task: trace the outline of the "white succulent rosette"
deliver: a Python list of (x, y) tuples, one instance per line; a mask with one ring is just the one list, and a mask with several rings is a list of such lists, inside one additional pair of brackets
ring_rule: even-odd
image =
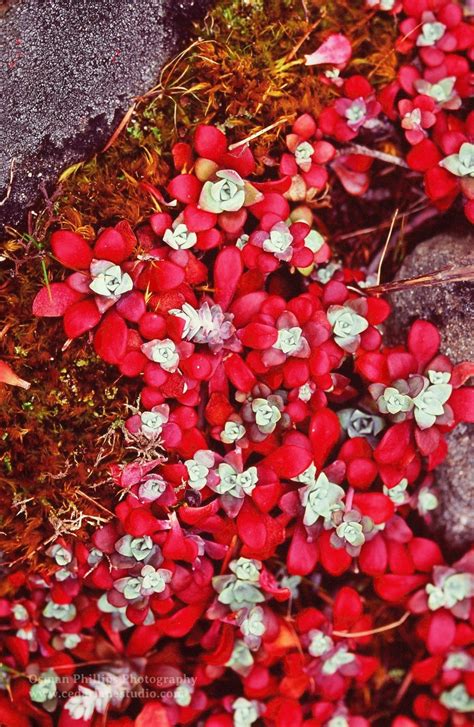
[(342, 517), (340, 513), (336, 516), (339, 521), (335, 530), (331, 533), (330, 542), (335, 548), (344, 548), (353, 557), (357, 557), (360, 553), (362, 547), (376, 532), (373, 521), (370, 517), (364, 516), (357, 510), (351, 510), (344, 513)]
[(37, 675), (36, 679), (30, 687), (29, 694), (31, 701), (41, 704), (47, 712), (55, 711), (57, 701), (56, 697), (57, 693), (57, 685), (59, 681), (59, 677), (53, 669), (49, 669)]
[(214, 467), (215, 459), (214, 453), (210, 450), (197, 450), (192, 459), (189, 459), (184, 462), (188, 475), (188, 484), (193, 490), (198, 491), (202, 490), (208, 482), (209, 475), (212, 468)]
[(157, 550), (157, 547), (149, 535), (135, 537), (129, 534), (125, 534), (114, 545), (115, 551), (122, 556), (135, 562), (147, 561)]
[(416, 43), (417, 47), (433, 47), (445, 34), (447, 27), (445, 24), (437, 20), (436, 16), (431, 12), (424, 12), (422, 16), (422, 22), (421, 31), (417, 38)]
[(318, 231), (314, 230), (310, 230), (304, 239), (304, 246), (311, 250), (313, 253), (317, 253), (321, 249), (325, 243), (325, 238)]
[(261, 711), (259, 702), (255, 700), (249, 700), (243, 697), (236, 698), (232, 704), (233, 716), (233, 723), (234, 727), (251, 727), (259, 718)]
[(247, 470), (240, 472), (233, 465), (223, 461), (218, 468), (219, 483), (213, 487), (218, 494), (225, 495), (229, 495), (233, 497), (242, 498), (246, 495), (250, 495), (253, 491), (256, 485), (258, 478), (256, 467), (251, 467)]
[(338, 416), (342, 427), (350, 438), (359, 437), (365, 437), (370, 440), (376, 437), (382, 430), (385, 426), (385, 422), (383, 418), (359, 409), (346, 408), (339, 411)]
[[(321, 518), (326, 524), (330, 523), (333, 514), (337, 511), (342, 510), (344, 506), (342, 502), (345, 495), (344, 489), (338, 485), (330, 482), (326, 474), (322, 471), (315, 480), (313, 473), (309, 476), (314, 478), (298, 491), (301, 504), (304, 509), (303, 524), (308, 527), (312, 526)], [(299, 475), (297, 479), (304, 477), (301, 481), (308, 482), (307, 471)]]
[(184, 321), (184, 327), (182, 333), (182, 338), (193, 343), (208, 345), (212, 352), (217, 352), (225, 347), (234, 350), (240, 350), (241, 346), (235, 335), (235, 328), (232, 322), (233, 314), (225, 313), (218, 304), (211, 304), (205, 300), (197, 311), (190, 303), (184, 303), (180, 309), (172, 309), (168, 312)]
[(199, 207), (203, 210), (217, 214), (228, 212), (236, 212), (246, 205), (253, 203), (259, 200), (261, 196), (254, 187), (242, 179), (240, 175), (234, 170), (230, 169), (216, 171), (215, 180), (209, 180), (204, 183), (199, 200)]
[(346, 118), (348, 126), (355, 130), (364, 124), (367, 114), (367, 105), (363, 97), (355, 98), (346, 109), (344, 115)]
[(258, 583), (253, 582), (246, 580), (241, 580), (234, 575), (228, 575), (224, 576), (215, 576), (212, 580), (213, 588), (218, 594), (218, 602), (229, 607), (231, 611), (238, 611), (243, 608), (251, 608), (256, 604), (264, 602), (265, 598), (260, 589)]
[(167, 423), (169, 419), (169, 406), (165, 404), (158, 405), (149, 410), (144, 411), (139, 414), (140, 420), (140, 426), (141, 432), (149, 439), (153, 440), (160, 437), (162, 431), (163, 425)]
[(281, 407), (278, 406), (279, 402), (274, 402), (270, 396), (268, 399), (260, 398), (254, 398), (250, 406), (254, 415), (255, 423), (260, 432), (267, 434), (272, 433), (275, 429), (282, 416)]
[(278, 222), (273, 226), (268, 234), (268, 236), (263, 242), (262, 246), (264, 251), (273, 254), (278, 260), (288, 262), (291, 258), (293, 254), (292, 244), (293, 240), (293, 237), (287, 224), (283, 222)]
[(390, 488), (385, 485), (383, 487), (383, 493), (393, 502), (395, 506), (399, 507), (409, 502), (409, 496), (407, 492), (408, 482), (407, 478), (402, 478), (397, 484)]
[(319, 629), (312, 629), (307, 633), (308, 641), (308, 653), (315, 658), (320, 657), (333, 649), (334, 645), (332, 638)]
[(469, 142), (464, 142), (457, 153), (449, 155), (439, 162), (439, 166), (440, 166), (446, 169), (454, 175), (460, 177), (474, 177), (474, 144)]
[(420, 429), (426, 429), (432, 426), (443, 417), (451, 419), (451, 410), (445, 406), (452, 393), (452, 386), (449, 384), (430, 384), (426, 378), (422, 390), (413, 399), (415, 420)]
[(443, 665), (443, 671), (449, 671), (453, 670), (460, 671), (474, 671), (474, 657), (465, 651), (459, 650), (460, 651), (455, 651), (447, 655)]
[(326, 723), (324, 727), (350, 727), (350, 724), (347, 718), (343, 714), (339, 714), (334, 716)]
[(245, 642), (238, 638), (234, 643), (233, 651), (229, 659), (225, 665), (237, 673), (243, 676), (247, 676), (250, 672), (254, 664), (254, 658), (251, 651)]
[(376, 402), (377, 407), (380, 413), (387, 415), (390, 420), (394, 422), (400, 422), (406, 420), (411, 414), (414, 408), (414, 397), (422, 391), (426, 378), (420, 375), (410, 376), (408, 381), (401, 379), (397, 379), (388, 386), (381, 384), (371, 384), (368, 388), (372, 397)]
[(65, 566), (71, 564), (73, 560), (73, 554), (69, 549), (58, 543), (56, 543), (47, 550), (46, 554), (55, 560), (56, 564), (60, 566)]
[(324, 285), (328, 283), (333, 277), (341, 268), (340, 264), (336, 262), (329, 262), (324, 266), (318, 267), (311, 275), (312, 279), (316, 280), (320, 283)]
[(52, 600), (48, 600), (42, 612), (43, 616), (48, 619), (53, 619), (62, 622), (67, 623), (72, 621), (76, 618), (77, 612), (76, 606), (72, 603), (66, 604), (58, 604)]
[(185, 223), (180, 222), (174, 225), (173, 228), (165, 230), (163, 237), (163, 241), (170, 247), (175, 250), (184, 250), (192, 248), (197, 242), (197, 235), (194, 231), (189, 231)]
[(439, 507), (439, 499), (435, 491), (428, 485), (423, 485), (418, 491), (415, 502), (419, 514), (424, 517), (428, 515)]
[(170, 373), (174, 373), (178, 369), (180, 357), (176, 344), (170, 339), (152, 339), (141, 346), (142, 353), (151, 361), (160, 365), (162, 369)]
[(434, 611), (443, 608), (450, 609), (453, 614), (458, 618), (465, 619), (469, 617), (471, 600), (474, 595), (474, 574), (470, 572), (464, 572), (453, 567), (443, 566), (434, 566), (433, 571), (433, 583), (428, 583), (425, 587), (428, 609)]
[(191, 703), (193, 697), (194, 687), (192, 683), (184, 682), (175, 687), (173, 694), (173, 700), (178, 706), (183, 707), (188, 707)]
[(385, 11), (391, 11), (394, 7), (397, 0), (366, 0), (367, 7), (372, 8), (376, 8)]
[(236, 419), (229, 419), (225, 424), (223, 429), (219, 434), (221, 441), (227, 444), (235, 444), (245, 438), (246, 434), (246, 430), (240, 418), (236, 416)]
[(307, 141), (301, 141), (298, 145), (294, 151), (294, 155), (296, 163), (304, 173), (310, 170), (312, 163), (312, 157), (314, 154), (314, 148), (312, 144)]
[(278, 338), (274, 345), (274, 347), (282, 351), (287, 356), (301, 356), (303, 351), (310, 348), (309, 347), (304, 337), (302, 329), (298, 326), (292, 326), (294, 327), (279, 329), (278, 332)]
[(90, 290), (97, 296), (96, 301), (101, 312), (103, 312), (116, 302), (117, 302), (122, 295), (133, 289), (133, 283), (132, 279), (128, 273), (124, 272), (118, 264), (105, 260), (92, 260), (90, 267), (91, 281), (89, 285)]
[(414, 81), (415, 90), (420, 94), (429, 96), (435, 100), (439, 108), (445, 108), (451, 110), (455, 110), (461, 107), (462, 102), (460, 97), (455, 90), (456, 76), (448, 76), (432, 84), (424, 79), (418, 79)]
[(260, 578), (260, 572), (263, 564), (258, 560), (241, 557), (230, 562), (229, 568), (239, 579), (254, 582), (258, 582)]
[(149, 503), (158, 500), (165, 492), (167, 488), (167, 483), (161, 475), (152, 474), (145, 476), (140, 484), (138, 491), (138, 497), (142, 503)]
[(156, 569), (155, 567), (147, 563), (141, 570), (141, 594), (145, 596), (150, 596), (154, 594), (158, 594), (163, 593), (172, 577), (172, 573), (170, 570), (161, 568)]
[(349, 353), (354, 353), (360, 345), (360, 335), (370, 326), (365, 316), (367, 304), (363, 299), (357, 299), (341, 305), (330, 305), (326, 313), (329, 323), (331, 324), (335, 341), (339, 346)]
[(264, 621), (264, 611), (262, 607), (258, 606), (253, 606), (255, 607), (243, 611), (239, 616), (237, 620), (242, 636), (243, 635), (245, 644), (252, 650), (255, 651), (260, 647), (263, 635), (265, 634), (266, 628)]
[(156, 594), (162, 594), (166, 591), (168, 582), (171, 580), (172, 574), (168, 569), (156, 568), (149, 564), (144, 564), (138, 575), (120, 578), (114, 582), (114, 589), (124, 596), (124, 600), (134, 603), (142, 601), (147, 597)]
[(332, 676), (337, 673), (340, 673), (346, 676), (354, 676), (358, 673), (359, 669), (356, 658), (356, 655), (350, 652), (348, 646), (345, 644), (338, 644), (335, 649), (330, 652), (323, 653), (323, 662), (321, 666), (321, 673), (325, 676)]
[(462, 713), (469, 713), (474, 711), (474, 699), (468, 692), (464, 684), (460, 683), (455, 686), (450, 690), (443, 691), (440, 696), (439, 700), (444, 707), (455, 712)]

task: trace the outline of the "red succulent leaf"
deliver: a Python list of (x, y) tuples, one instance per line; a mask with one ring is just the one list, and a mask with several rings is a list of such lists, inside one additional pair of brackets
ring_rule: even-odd
[(293, 479), (309, 467), (312, 461), (312, 457), (311, 452), (298, 446), (288, 445), (284, 445), (273, 450), (263, 461), (261, 464), (271, 469), (277, 476), (286, 479)]
[(235, 294), (243, 269), (242, 258), (239, 250), (235, 247), (227, 247), (217, 255), (214, 268), (215, 301), (225, 310), (227, 310)]
[(323, 408), (314, 414), (310, 422), (309, 435), (315, 464), (317, 468), (321, 468), (332, 450), (338, 442), (341, 432), (341, 427), (339, 419), (336, 413), (327, 408)]
[(63, 316), (68, 307), (82, 298), (82, 294), (74, 290), (65, 283), (50, 283), (49, 285), (42, 288), (35, 297), (32, 308), (33, 314), (39, 317), (56, 317)]
[(417, 361), (421, 370), (436, 354), (439, 348), (441, 340), (438, 330), (432, 323), (422, 320), (417, 320), (411, 327), (408, 336), (408, 348)]
[(101, 315), (94, 300), (90, 299), (86, 299), (78, 302), (74, 303), (67, 308), (64, 314), (63, 323), (66, 334), (69, 338), (73, 339), (80, 336), (85, 332), (95, 327), (101, 319)]
[(83, 270), (88, 269), (92, 261), (93, 255), (90, 245), (79, 234), (65, 230), (61, 230), (53, 233), (51, 237), (51, 246), (53, 254), (59, 261), (63, 265), (74, 270)]
[(123, 318), (114, 311), (109, 311), (104, 318), (94, 335), (94, 347), (97, 354), (105, 361), (112, 364), (117, 364), (121, 362), (125, 355), (127, 346), (128, 334), (128, 328)]

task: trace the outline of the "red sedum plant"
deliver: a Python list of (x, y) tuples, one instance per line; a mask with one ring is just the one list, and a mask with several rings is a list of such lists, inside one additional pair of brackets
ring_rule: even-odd
[[(370, 185), (369, 164), (339, 147), (379, 124), (382, 111), (403, 130), (410, 146), (408, 165), (424, 173), (427, 194), (444, 209), (460, 191), (471, 200), (472, 120), (455, 114), (468, 93), (464, 52), (472, 47), (472, 31), (453, 2), (368, 2), (369, 7), (402, 14), (400, 52), (420, 51), (395, 84), (377, 93), (359, 74), (334, 84), (341, 95), (315, 119), (307, 113), (296, 120), (274, 166), (278, 173), (257, 179), (253, 153), (246, 141), (230, 146), (220, 129), (201, 124), (190, 142), (173, 146), (174, 172), (164, 190), (155, 190), (161, 209), (134, 231), (126, 220), (100, 231), (93, 245), (76, 233), (58, 229), (51, 237), (52, 254), (68, 270), (66, 277), (39, 290), (32, 307), (36, 316), (62, 318), (67, 339), (88, 335), (98, 356), (141, 384), (141, 395), (122, 426), (131, 456), (110, 468), (118, 499), (110, 519), (86, 541), (58, 537), (46, 552), (51, 564), (46, 574), (9, 576), (18, 596), (0, 601), (4, 646), (0, 676), (7, 691), (0, 693), (0, 723), (9, 727), (65, 727), (202, 725), (206, 727), (367, 727), (371, 723), (407, 727), (436, 724), (468, 727), (474, 706), (473, 641), (474, 552), (452, 563), (429, 534), (431, 515), (439, 504), (431, 473), (447, 454), (445, 435), (461, 421), (474, 421), (474, 390), (464, 385), (474, 371), (474, 363), (453, 364), (440, 350), (440, 335), (432, 323), (417, 320), (407, 333), (407, 346), (388, 346), (383, 335), (391, 305), (372, 293), (366, 273), (338, 265), (308, 203), (334, 172), (352, 194)], [(370, 696), (398, 674), (402, 676), (385, 713), (370, 715)], [(349, 55), (342, 35), (321, 49), (343, 67)]]

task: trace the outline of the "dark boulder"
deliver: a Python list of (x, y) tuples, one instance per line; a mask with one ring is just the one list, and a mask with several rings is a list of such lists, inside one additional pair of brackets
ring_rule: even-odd
[[(389, 295), (394, 310), (387, 327), (387, 333), (391, 344), (404, 342), (409, 325), (417, 318), (429, 320), (438, 326), (442, 338), (441, 352), (449, 356), (454, 363), (474, 359), (474, 284), (470, 281), (424, 287), (412, 287)], [(448, 437), (449, 452), (445, 461), (435, 472), (436, 484), (440, 505), (434, 513), (434, 528), (440, 532), (448, 547), (454, 550), (461, 549), (474, 541), (474, 480), (472, 468), (472, 457), (474, 425), (461, 423)], [(397, 279), (407, 279), (434, 272), (449, 266), (461, 267), (474, 265), (474, 235), (468, 233), (464, 236), (442, 234), (419, 244), (405, 260), (397, 275)]]
[[(0, 223), (16, 225), (24, 221), (26, 209), (37, 199), (41, 182), (53, 182), (61, 170), (102, 148), (130, 105), (132, 98), (153, 86), (160, 68), (187, 40), (192, 21), (205, 13), (210, 0), (56, 0), (9, 0), (1, 13), (3, 57), (0, 73), (0, 90), (4, 105), (0, 120), (1, 147), (0, 154)], [(8, 191), (12, 160), (13, 164), (13, 181)]]

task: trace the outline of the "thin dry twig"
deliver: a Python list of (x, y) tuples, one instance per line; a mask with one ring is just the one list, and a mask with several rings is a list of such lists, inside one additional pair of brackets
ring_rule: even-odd
[(102, 150), (103, 153), (108, 150), (112, 145), (124, 129), (131, 118), (137, 106), (137, 102), (134, 102), (127, 111), (117, 127), (108, 141)]
[(370, 157), (391, 164), (404, 168), (409, 168), (405, 160), (400, 157), (384, 152), (366, 147), (358, 144), (354, 144), (338, 150), (337, 157), (352, 154), (358, 154)]
[(372, 629), (364, 631), (356, 632), (338, 631), (334, 631), (331, 633), (335, 636), (346, 638), (358, 638), (367, 636), (388, 631), (398, 627), (404, 623), (408, 619), (411, 614), (409, 611), (406, 611), (401, 618), (396, 621), (377, 628)]
[(390, 242), (394, 227), (399, 211), (398, 207), (393, 214), (387, 237), (385, 242), (379, 262), (376, 275), (377, 285), (380, 285), (382, 267), (388, 248)]
[(267, 126), (260, 130), (255, 132), (249, 136), (232, 144), (228, 146), (229, 151), (235, 150), (237, 148), (251, 141), (276, 127), (280, 126), (285, 123), (290, 119), (286, 116), (281, 118), (275, 122)]
[(462, 267), (448, 266), (434, 272), (418, 276), (413, 278), (403, 279), (367, 287), (365, 291), (371, 294), (383, 294), (389, 292), (404, 290), (416, 287), (428, 287), (436, 285), (450, 284), (457, 282), (466, 282), (474, 280), (474, 265)]
[(3, 206), (8, 200), (11, 194), (13, 184), (14, 174), (14, 166), (16, 161), (15, 157), (11, 159), (10, 168), (9, 179), (5, 196), (3, 198), (0, 202), (0, 206)]

